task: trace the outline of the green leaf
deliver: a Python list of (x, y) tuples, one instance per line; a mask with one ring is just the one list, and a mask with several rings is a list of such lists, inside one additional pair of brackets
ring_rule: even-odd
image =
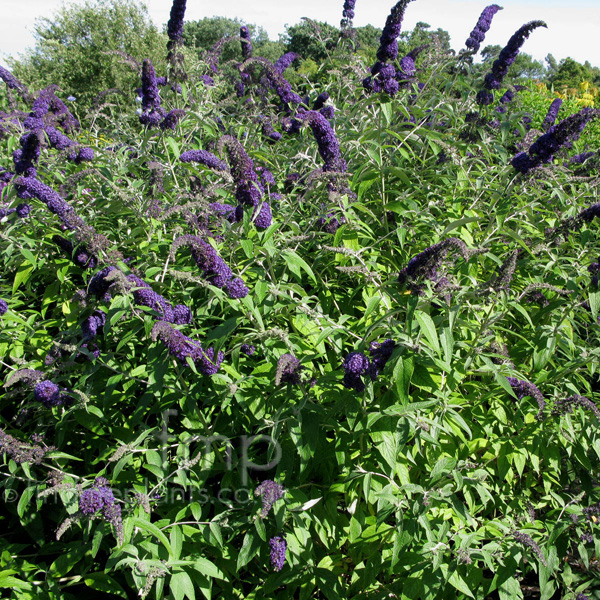
[(317, 281), (311, 268), (305, 260), (300, 257), (297, 253), (291, 250), (286, 250), (281, 253), (291, 271), (302, 281), (302, 271), (306, 272), (316, 285)]
[(169, 584), (170, 590), (173, 596), (174, 600), (183, 600), (184, 596), (191, 600), (195, 600), (195, 591), (193, 583), (189, 575), (183, 570), (172, 575)]
[(34, 268), (34, 267), (27, 263), (23, 263), (19, 268), (15, 276), (13, 283), (12, 294), (14, 295), (22, 283), (26, 282), (29, 278)]
[(429, 343), (438, 355), (441, 355), (440, 345), (437, 332), (433, 321), (429, 315), (417, 309), (414, 314), (414, 315), (420, 327)]
[(85, 584), (92, 589), (107, 594), (111, 594), (126, 598), (127, 598), (127, 594), (115, 579), (102, 572), (98, 572), (96, 573), (90, 573), (85, 576), (84, 581)]
[(236, 571), (239, 571), (253, 559), (260, 550), (261, 542), (260, 538), (252, 531), (247, 531), (243, 540), (241, 549), (238, 555)]
[(134, 526), (147, 532), (151, 534), (157, 538), (169, 552), (169, 555), (173, 556), (173, 551), (170, 544), (168, 539), (164, 533), (154, 524), (137, 517), (132, 517), (131, 519)]

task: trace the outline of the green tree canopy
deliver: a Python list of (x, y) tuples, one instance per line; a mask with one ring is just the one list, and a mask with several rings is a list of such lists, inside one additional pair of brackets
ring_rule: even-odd
[(141, 62), (145, 58), (149, 58), (154, 62), (158, 72), (165, 71), (166, 37), (162, 35), (150, 20), (146, 6), (133, 0), (86, 0), (84, 4), (68, 4), (59, 9), (52, 18), (41, 18), (36, 21), (34, 32), (36, 46), (19, 58), (13, 58), (9, 62), (16, 76), (34, 88), (42, 88), (51, 84), (58, 84), (65, 94), (73, 95), (85, 106), (102, 91), (113, 88), (118, 88), (128, 92), (139, 85), (139, 72), (135, 64), (122, 57), (128, 55)]
[(337, 43), (340, 35), (339, 29), (325, 22), (315, 21), (308, 19), (303, 19), (303, 22), (292, 26), (286, 26), (286, 32), (281, 39), (286, 45), (286, 51), (298, 53), (303, 60), (310, 59), (318, 63), (327, 58), (330, 52)]
[[(232, 18), (214, 16), (184, 23), (184, 45), (194, 50), (200, 58), (205, 51), (210, 49), (220, 40), (225, 37), (239, 38), (240, 27), (246, 23), (236, 18)], [(247, 24), (251, 34), (254, 55), (263, 56), (271, 60), (276, 60), (285, 50), (284, 44), (270, 40), (265, 29), (253, 24)], [(232, 60), (241, 60), (241, 43), (237, 39), (226, 44), (223, 49), (221, 60), (225, 62)]]

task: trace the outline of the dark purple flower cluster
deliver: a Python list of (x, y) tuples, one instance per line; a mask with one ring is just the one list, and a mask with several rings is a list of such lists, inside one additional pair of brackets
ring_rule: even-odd
[(248, 293), (248, 289), (240, 278), (233, 277), (233, 273), (214, 248), (200, 237), (189, 234), (176, 239), (177, 248), (187, 245), (191, 247), (191, 253), (194, 260), (210, 283), (220, 288), (224, 288), (231, 298), (236, 299), (245, 297)]
[(67, 134), (80, 129), (79, 121), (73, 116), (66, 105), (54, 94), (58, 87), (54, 85), (46, 88), (40, 91), (32, 106), (32, 111), (23, 122), (23, 126), (29, 130), (43, 129), (47, 126), (55, 127), (60, 126)]
[(399, 0), (392, 9), (386, 21), (380, 40), (380, 45), (377, 54), (378, 60), (382, 62), (392, 61), (396, 59), (398, 55), (398, 48), (397, 39), (400, 35), (402, 22), (405, 10), (408, 4), (411, 0)]
[(175, 307), (162, 296), (154, 291), (147, 283), (137, 276), (130, 274), (126, 278), (136, 286), (133, 292), (134, 301), (137, 305), (146, 306), (160, 314), (159, 319), (168, 323), (181, 324), (189, 324), (191, 321), (191, 311), (184, 305), (179, 305)]
[(179, 158), (183, 162), (197, 162), (215, 170), (228, 171), (228, 167), (226, 163), (210, 152), (205, 150), (190, 150), (181, 154)]
[(112, 489), (110, 488), (108, 480), (103, 477), (98, 477), (95, 481), (93, 487), (82, 491), (79, 498), (79, 509), (81, 513), (87, 516), (100, 516), (114, 527), (118, 538), (122, 544), (123, 532), (122, 515), (121, 506), (117, 504)]
[(275, 385), (277, 386), (283, 383), (289, 383), (297, 386), (301, 381), (301, 376), (300, 378), (302, 368), (299, 360), (291, 354), (287, 353), (280, 356), (277, 365), (275, 379)]
[(49, 380), (44, 380), (36, 384), (34, 391), (34, 397), (36, 401), (40, 402), (47, 407), (59, 406), (67, 404), (71, 401), (71, 397), (55, 383)]
[(184, 365), (187, 365), (187, 357), (191, 359), (201, 373), (205, 375), (212, 375), (216, 373), (224, 357), (223, 352), (219, 351), (216, 356), (213, 348), (203, 349), (200, 343), (188, 337), (172, 327), (164, 321), (157, 321), (152, 330), (151, 336), (153, 340), (159, 339), (167, 348), (168, 352)]
[(558, 151), (567, 145), (578, 139), (587, 123), (593, 118), (600, 115), (600, 110), (586, 107), (580, 111), (566, 118), (550, 128), (546, 133), (542, 135), (532, 144), (527, 152), (521, 152), (514, 156), (511, 162), (512, 166), (519, 172), (524, 173), (542, 164), (551, 162)]
[(23, 96), (28, 96), (28, 91), (27, 87), (18, 80), (11, 72), (4, 68), (5, 67), (0, 66), (0, 78), (4, 81), (8, 88), (16, 91)]
[(5, 454), (18, 464), (29, 463), (40, 464), (47, 453), (55, 449), (54, 447), (43, 446), (37, 445), (42, 442), (41, 436), (37, 437), (32, 436), (32, 443), (26, 443), (6, 433), (4, 430), (0, 429), (0, 454)]
[(508, 109), (507, 105), (512, 102), (515, 96), (515, 91), (508, 89), (502, 96), (499, 101), (499, 103), (495, 110), (499, 113), (502, 114), (506, 113)]
[(352, 21), (356, 13), (354, 12), (356, 0), (345, 0), (343, 7), (343, 12), (342, 16), (347, 22)]
[(345, 373), (342, 382), (345, 387), (360, 392), (364, 391), (365, 387), (363, 377), (369, 376), (373, 382), (384, 368), (396, 347), (396, 343), (392, 339), (388, 339), (383, 342), (371, 342), (369, 349), (371, 360), (365, 354), (358, 352), (351, 352), (344, 361), (343, 366)]
[(0, 299), (0, 316), (2, 316), (7, 313), (8, 309), (8, 305), (6, 301), (4, 299)]
[(179, 121), (186, 113), (186, 111), (181, 109), (173, 109), (166, 114), (163, 120), (159, 123), (159, 127), (164, 131), (168, 129), (174, 131)]
[(370, 362), (365, 354), (358, 352), (351, 352), (345, 359), (343, 365), (345, 373), (342, 383), (346, 388), (353, 389), (360, 393), (366, 388), (362, 377), (369, 374)]
[(418, 279), (435, 281), (438, 276), (437, 271), (445, 258), (449, 250), (453, 249), (461, 253), (463, 257), (467, 258), (468, 254), (468, 250), (464, 242), (457, 238), (449, 238), (427, 248), (423, 251), (411, 258), (407, 266), (400, 271), (398, 278), (399, 284), (404, 284)]
[(319, 112), (312, 110), (301, 113), (301, 119), (309, 124), (317, 143), (319, 152), (324, 162), (323, 171), (330, 172), (345, 172), (347, 168), (346, 161), (341, 157), (339, 143), (329, 121)]
[(254, 496), (261, 496), (262, 504), (261, 516), (265, 519), (275, 502), (283, 497), (286, 489), (280, 484), (272, 480), (263, 480), (257, 487), (254, 492)]
[(509, 40), (507, 44), (501, 51), (497, 60), (493, 63), (491, 71), (485, 76), (484, 83), (484, 89), (479, 92), (476, 99), (477, 103), (481, 105), (491, 104), (493, 101), (493, 95), (490, 90), (499, 89), (504, 78), (507, 75), (509, 67), (513, 64), (518, 54), (521, 47), (532, 31), (539, 26), (547, 27), (543, 21), (532, 21), (522, 26)]
[(248, 59), (252, 56), (252, 51), (253, 51), (250, 31), (248, 27), (244, 25), (240, 27), (241, 48), (242, 54), (242, 60), (244, 61)]
[(345, 217), (339, 215), (339, 219), (334, 212), (328, 212), (326, 216), (318, 218), (315, 225), (317, 230), (323, 231), (330, 234), (334, 234), (338, 230), (340, 226), (346, 222)]
[(261, 125), (262, 134), (270, 141), (275, 143), (281, 139), (282, 135), (274, 129), (272, 124), (270, 120), (262, 115), (259, 116), (259, 121)]
[(371, 357), (371, 363), (369, 369), (369, 373), (372, 379), (374, 380), (384, 368), (396, 347), (396, 344), (392, 339), (388, 339), (383, 342), (371, 342), (369, 349)]
[(215, 86), (215, 82), (213, 78), (211, 76), (207, 75), (199, 75), (198, 80), (202, 82), (206, 87), (213, 87)]
[(77, 266), (83, 269), (92, 269), (96, 267), (97, 263), (97, 258), (93, 254), (92, 255), (84, 244), (80, 244), (75, 247), (70, 241), (56, 234), (52, 239), (65, 253), (72, 261)]
[(294, 52), (288, 52), (281, 56), (274, 64), (274, 68), (279, 74), (283, 74), (295, 60), (299, 58), (298, 54)]
[(494, 15), (503, 8), (495, 4), (486, 7), (482, 12), (475, 26), (466, 42), (466, 46), (474, 55), (479, 49), (481, 43), (485, 40), (485, 35), (490, 28)]
[(509, 376), (507, 379), (513, 391), (519, 400), (523, 399), (524, 397), (529, 396), (536, 400), (539, 409), (536, 418), (539, 420), (544, 420), (543, 411), (546, 405), (545, 399), (538, 388), (533, 384), (525, 380), (520, 380)]
[(255, 346), (248, 344), (242, 344), (240, 351), (247, 356), (252, 356), (255, 352)]
[(579, 154), (575, 155), (570, 158), (570, 162), (573, 164), (581, 165), (585, 163), (586, 161), (594, 156), (598, 155), (597, 154), (596, 152), (586, 152)]
[(159, 93), (156, 75), (152, 62), (148, 59), (144, 59), (142, 69), (142, 112), (139, 117), (140, 123), (149, 127), (158, 126), (165, 116), (165, 111), (161, 106), (161, 99)]
[(253, 162), (239, 141), (231, 136), (226, 135), (220, 138), (229, 157), (230, 169), (236, 185), (236, 198), (239, 204), (237, 215), (239, 221), (242, 217), (242, 206), (254, 206), (254, 222), (257, 227), (266, 228), (270, 226), (272, 221), (272, 215), (269, 203), (264, 200), (259, 208), (264, 188), (255, 171)]
[(559, 110), (562, 104), (563, 100), (559, 98), (555, 98), (552, 102), (548, 110), (541, 127), (542, 131), (548, 132), (555, 123), (558, 116)]
[(37, 173), (36, 165), (40, 157), (44, 134), (42, 129), (37, 129), (25, 134), (20, 138), (20, 142), (21, 148), (17, 149), (13, 152), (13, 158), (15, 166), (15, 174), (27, 177), (36, 177)]
[(100, 310), (95, 310), (90, 316), (85, 319), (81, 326), (82, 336), (84, 340), (90, 340), (96, 337), (99, 329), (101, 329), (106, 324), (106, 313)]
[(108, 302), (111, 300), (110, 287), (113, 283), (106, 280), (108, 274), (118, 269), (114, 266), (107, 266), (93, 275), (88, 285), (88, 293), (95, 296), (103, 301)]
[(285, 563), (285, 559), (287, 547), (287, 544), (284, 538), (280, 536), (277, 536), (270, 539), (269, 543), (270, 547), (270, 559), (272, 567), (276, 571), (280, 571), (283, 567)]
[(183, 29), (186, 6), (186, 0), (173, 0), (173, 2), (170, 13), (170, 17), (167, 26), (167, 33), (170, 40), (176, 42), (183, 42)]
[(52, 213), (57, 215), (64, 225), (69, 229), (76, 229), (84, 227), (85, 223), (76, 215), (72, 207), (56, 192), (51, 188), (33, 177), (19, 177), (15, 182), (17, 189), (17, 195), (23, 199), (29, 199), (35, 197), (42, 201)]

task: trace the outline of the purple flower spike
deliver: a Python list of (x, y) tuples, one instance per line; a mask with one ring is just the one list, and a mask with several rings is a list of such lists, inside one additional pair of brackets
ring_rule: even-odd
[(8, 305), (6, 301), (2, 299), (0, 299), (0, 316), (2, 316), (7, 313), (8, 309)]
[(34, 397), (36, 401), (40, 402), (47, 407), (57, 406), (63, 403), (62, 402), (59, 386), (48, 380), (40, 381), (35, 387), (34, 392)]
[(248, 59), (252, 56), (252, 46), (250, 30), (247, 26), (241, 26), (240, 29), (241, 46), (242, 54), (242, 60), (244, 61)]
[(158, 321), (154, 326), (152, 330), (151, 336), (153, 340), (159, 339), (167, 348), (168, 352), (184, 365), (187, 365), (187, 360), (188, 356), (195, 364), (202, 374), (211, 375), (216, 373), (224, 357), (223, 352), (219, 352), (216, 357), (212, 348), (205, 351), (200, 344), (200, 343), (186, 336), (163, 321)]
[(527, 396), (529, 396), (536, 400), (539, 409), (535, 419), (544, 420), (543, 411), (546, 405), (545, 399), (538, 388), (533, 384), (527, 381), (517, 379), (509, 376), (507, 379), (513, 391), (519, 400)]
[[(538, 27), (547, 27), (545, 22), (539, 20), (532, 21), (522, 26), (509, 40), (507, 44), (501, 51), (497, 59), (492, 66), (491, 72), (487, 74), (484, 80), (484, 89), (489, 90), (498, 89), (507, 73), (509, 68), (514, 62), (522, 46), (533, 30)], [(481, 105), (492, 102), (483, 102), (491, 96), (487, 94), (482, 94), (483, 90), (478, 93), (476, 101)]]
[(255, 352), (256, 348), (252, 345), (246, 344), (242, 344), (240, 351), (247, 356), (252, 356)]
[(268, 514), (275, 502), (283, 497), (286, 489), (280, 484), (272, 480), (265, 480), (257, 486), (254, 492), (254, 496), (261, 496), (262, 502), (262, 508), (261, 515), (264, 519)]
[(370, 361), (364, 354), (357, 352), (351, 352), (345, 359), (343, 365), (345, 372), (345, 374), (342, 382), (345, 388), (353, 389), (359, 393), (365, 390), (365, 386), (362, 376), (369, 373), (370, 365)]
[(280, 571), (283, 567), (285, 563), (285, 557), (287, 548), (287, 544), (284, 538), (280, 536), (275, 537), (270, 539), (269, 544), (271, 549), (270, 554), (271, 565), (275, 571)]
[(53, 214), (56, 214), (63, 223), (69, 229), (78, 229), (84, 227), (85, 223), (75, 213), (72, 207), (56, 192), (51, 188), (33, 177), (21, 177), (15, 180), (17, 187), (17, 195), (23, 199), (29, 199), (35, 197), (42, 201)]
[(511, 164), (518, 172), (525, 173), (541, 164), (551, 162), (557, 152), (568, 144), (578, 139), (587, 123), (592, 119), (600, 115), (600, 110), (596, 109), (585, 108), (553, 126), (530, 146), (528, 153), (523, 152), (519, 153), (512, 159)]
[(380, 45), (377, 54), (378, 60), (382, 62), (392, 61), (396, 59), (398, 55), (398, 48), (397, 39), (401, 31), (401, 26), (405, 10), (408, 4), (411, 0), (400, 0), (392, 9), (390, 14), (387, 19), (380, 40)]
[(181, 109), (174, 109), (169, 111), (159, 125), (162, 130), (164, 131), (168, 129), (174, 131), (179, 121), (186, 113), (186, 111)]
[(338, 141), (329, 122), (323, 115), (316, 111), (307, 111), (301, 115), (302, 120), (306, 121), (310, 126), (318, 146), (319, 152), (324, 162), (323, 171), (345, 172), (347, 168), (346, 162), (341, 156)]
[(475, 54), (479, 50), (481, 42), (483, 42), (485, 35), (490, 28), (493, 17), (502, 7), (495, 4), (486, 7), (482, 12), (474, 28), (466, 42), (467, 48)]
[(197, 162), (215, 170), (228, 171), (228, 167), (226, 163), (210, 152), (205, 150), (190, 150), (181, 154), (180, 159), (183, 162)]
[(345, 0), (343, 7), (343, 11), (342, 16), (346, 21), (345, 25), (349, 26), (351, 21), (352, 21), (356, 13), (354, 12), (356, 0)]
[(5, 83), (9, 89), (12, 89), (18, 92), (23, 96), (28, 96), (28, 92), (27, 87), (23, 84), (11, 73), (6, 69), (0, 65), (0, 77)]
[(559, 98), (555, 98), (552, 102), (549, 108), (542, 124), (542, 131), (548, 132), (550, 128), (554, 125), (558, 116), (559, 110), (562, 104), (563, 100)]
[(274, 68), (279, 74), (283, 74), (288, 67), (297, 59), (301, 57), (297, 53), (293, 52), (288, 52), (281, 56), (274, 64)]
[(186, 7), (186, 0), (173, 0), (173, 2), (170, 13), (170, 17), (167, 26), (167, 33), (170, 40), (177, 42), (183, 42), (183, 30), (184, 18)]

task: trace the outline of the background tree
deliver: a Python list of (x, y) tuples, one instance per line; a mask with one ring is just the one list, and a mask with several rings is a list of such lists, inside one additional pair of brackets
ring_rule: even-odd
[(318, 63), (326, 59), (337, 43), (340, 35), (338, 28), (323, 22), (303, 19), (303, 22), (292, 26), (286, 26), (286, 33), (281, 36), (281, 41), (285, 43), (287, 52), (297, 52), (303, 60), (311, 59)]
[(600, 69), (593, 67), (588, 61), (583, 65), (569, 57), (561, 60), (553, 74), (549, 78), (549, 83), (553, 86), (555, 90), (561, 90), (569, 88), (578, 88), (581, 83), (585, 81), (592, 83), (598, 83), (600, 80)]
[[(230, 37), (239, 38), (240, 27), (246, 23), (236, 18), (232, 18), (213, 16), (194, 21), (184, 22), (184, 45), (195, 52), (199, 58), (217, 42), (224, 37)], [(275, 60), (285, 52), (285, 47), (283, 43), (270, 41), (265, 28), (252, 24), (246, 24), (249, 28), (253, 47), (253, 55), (262, 56), (271, 60)], [(232, 60), (241, 61), (241, 44), (237, 39), (226, 44), (223, 49), (221, 60), (225, 62)]]
[(41, 18), (36, 21), (34, 32), (36, 46), (20, 57), (8, 61), (15, 75), (34, 89), (39, 89), (51, 84), (58, 84), (65, 96), (71, 95), (76, 97), (79, 106), (88, 106), (96, 95), (105, 89), (118, 88), (131, 93), (139, 84), (139, 72), (135, 65), (128, 64), (117, 52), (129, 55), (141, 62), (145, 57), (152, 60), (159, 74), (164, 73), (167, 37), (160, 33), (149, 17), (146, 6), (132, 0), (86, 0), (83, 5), (69, 4), (59, 9), (52, 18)]

